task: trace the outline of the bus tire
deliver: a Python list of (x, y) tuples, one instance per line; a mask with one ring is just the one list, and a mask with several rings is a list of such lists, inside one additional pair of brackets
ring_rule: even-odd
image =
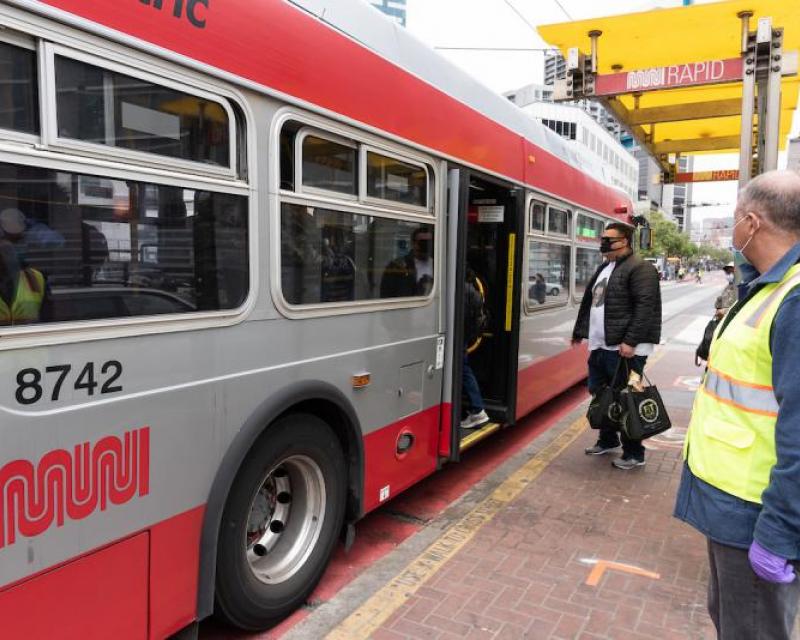
[(215, 612), (230, 624), (245, 630), (258, 631), (273, 626), (304, 603), (320, 579), (334, 548), (343, 525), (347, 490), (347, 472), (340, 442), (330, 427), (315, 415), (298, 413), (285, 416), (269, 428), (248, 454), (233, 483), (223, 512), (218, 540), (215, 593)]

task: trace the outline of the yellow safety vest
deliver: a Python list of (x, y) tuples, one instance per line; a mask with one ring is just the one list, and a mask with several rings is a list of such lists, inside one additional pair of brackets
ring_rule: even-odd
[(793, 266), (779, 283), (767, 284), (748, 300), (722, 332), (723, 321), (718, 328), (710, 349), (707, 372), (695, 398), (691, 419), (684, 447), (684, 455), (693, 474), (716, 488), (748, 501), (760, 504), (762, 494), (769, 484), (770, 472), (776, 461), (775, 428), (779, 408), (772, 384), (772, 354), (770, 348), (770, 332), (781, 302), (800, 282), (800, 264)]
[(19, 273), (16, 291), (10, 308), (4, 299), (0, 296), (0, 326), (6, 326), (32, 323), (38, 321), (41, 308), (44, 297), (44, 276), (34, 268), (27, 268)]

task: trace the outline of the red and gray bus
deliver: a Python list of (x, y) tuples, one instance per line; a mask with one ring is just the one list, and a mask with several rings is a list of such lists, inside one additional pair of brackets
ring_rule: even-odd
[[(164, 638), (215, 612), (243, 629), (266, 629), (301, 604), (319, 579), (338, 539), (352, 537), (356, 521), (497, 429), (509, 426), (585, 376), (585, 351), (569, 343), (577, 303), (599, 260), (599, 236), (608, 220), (629, 220), (631, 205), (587, 155), (451, 65), (361, 1), (211, 0), (6, 0), (0, 7), (0, 377), (0, 614), (5, 638)], [(464, 276), (468, 266), (480, 277), (489, 321), (470, 356), (492, 423), (477, 430), (460, 430)]]

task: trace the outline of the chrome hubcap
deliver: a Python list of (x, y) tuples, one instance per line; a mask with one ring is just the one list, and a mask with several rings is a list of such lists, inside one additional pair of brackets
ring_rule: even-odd
[(291, 578), (305, 563), (316, 545), (323, 521), (326, 502), (326, 493), (324, 479), (320, 468), (315, 461), (303, 454), (285, 458), (268, 471), (251, 500), (244, 544), (248, 563), (256, 578), (265, 584), (278, 584)]

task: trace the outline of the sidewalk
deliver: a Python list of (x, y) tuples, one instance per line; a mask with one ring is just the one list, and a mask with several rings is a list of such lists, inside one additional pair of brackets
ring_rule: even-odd
[(370, 638), (378, 640), (477, 640), (526, 638), (536, 640), (712, 640), (716, 635), (706, 612), (707, 563), (704, 537), (671, 516), (682, 465), (681, 450), (701, 369), (694, 366), (694, 350), (713, 309), (713, 300), (723, 285), (720, 277), (700, 285), (690, 284), (684, 296), (667, 295), (664, 307), (666, 344), (658, 348), (646, 372), (659, 389), (672, 417), (673, 429), (647, 442), (647, 466), (627, 472), (611, 467), (612, 456), (587, 457), (582, 451), (596, 440), (585, 421), (586, 402), (562, 418), (431, 521), (282, 636), (282, 640), (355, 640)]
[[(582, 428), (576, 432), (569, 420), (555, 429), (550, 446), (572, 429), (577, 435), (540, 475), (475, 534), (473, 538), (376, 630), (368, 636), (380, 640), (399, 640), (405, 638), (432, 638), (450, 640), (458, 638), (609, 639), (712, 639), (715, 635), (705, 610), (705, 585), (707, 574), (703, 537), (670, 516), (680, 472), (680, 447), (690, 411), (685, 407), (670, 407), (675, 430), (650, 444), (646, 468), (625, 472), (611, 468), (612, 456), (586, 457), (582, 449), (594, 443), (594, 434)], [(671, 375), (684, 352), (669, 353), (653, 367), (653, 383), (666, 387), (672, 385)], [(617, 569), (603, 564), (611, 562), (623, 565)]]
[(674, 425), (672, 430), (648, 441), (647, 467), (624, 472), (611, 467), (612, 456), (587, 457), (582, 450), (594, 442), (595, 434), (586, 428), (583, 404), (528, 447), (519, 457), (475, 487), (470, 495), (444, 515), (438, 528), (431, 526), (428, 540), (419, 540), (389, 567), (376, 566), (374, 575), (361, 577), (285, 636), (288, 640), (326, 637), (333, 640), (474, 639), (623, 639), (628, 640), (711, 639), (716, 636), (705, 607), (707, 566), (704, 537), (671, 516), (681, 468), (681, 447), (700, 370), (691, 365), (691, 346), (679, 343), (661, 349), (647, 372), (663, 393)]

